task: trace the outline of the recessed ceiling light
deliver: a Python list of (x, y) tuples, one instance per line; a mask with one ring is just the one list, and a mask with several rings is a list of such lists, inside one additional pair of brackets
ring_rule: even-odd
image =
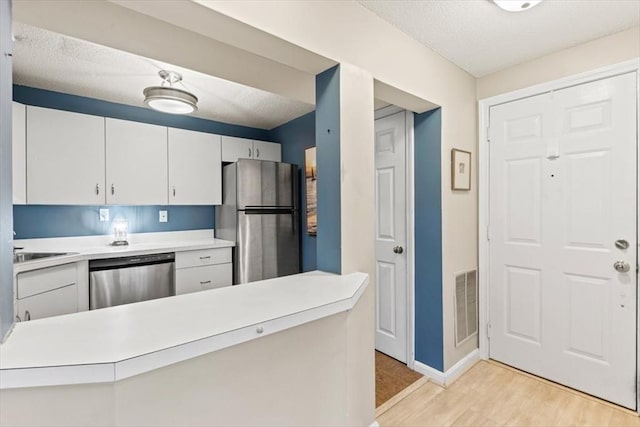
[(518, 12), (530, 9), (540, 3), (543, 0), (529, 0), (527, 1), (523, 0), (492, 0), (495, 4), (504, 10), (511, 12)]
[(188, 114), (197, 110), (197, 104), (198, 98), (190, 92), (180, 89), (174, 88), (173, 84), (182, 81), (182, 77), (179, 73), (171, 71), (161, 70), (159, 74), (163, 81), (161, 86), (153, 86), (145, 88), (143, 92), (145, 98), (144, 103), (151, 108), (163, 112), (173, 114)]

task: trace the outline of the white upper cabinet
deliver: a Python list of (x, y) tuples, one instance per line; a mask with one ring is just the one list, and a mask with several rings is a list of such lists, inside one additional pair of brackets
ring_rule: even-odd
[(214, 205), (221, 204), (221, 137), (217, 135), (186, 130), (169, 128), (168, 132), (169, 196), (169, 204), (188, 205)]
[(167, 140), (167, 128), (160, 126), (115, 119), (106, 118), (106, 163), (107, 203), (125, 205), (166, 205), (168, 201)]
[(26, 204), (26, 109), (25, 105), (13, 102), (12, 109), (12, 152), (13, 184), (13, 204)]
[(253, 141), (253, 149), (254, 159), (261, 160), (266, 160), (270, 161), (281, 162), (282, 157), (281, 154), (281, 144), (255, 140), (257, 141)]
[(222, 162), (235, 162), (241, 158), (253, 158), (253, 140), (242, 138), (226, 136), (221, 136), (222, 146)]
[(242, 138), (226, 136), (222, 136), (222, 162), (235, 162), (239, 159), (244, 158), (251, 159), (281, 162), (281, 145), (277, 143), (253, 140)]
[(38, 107), (28, 106), (26, 110), (27, 118), (26, 130), (27, 134), (27, 200), (29, 204), (41, 204), (92, 205), (104, 203), (105, 177), (105, 145), (104, 118), (100, 117)]

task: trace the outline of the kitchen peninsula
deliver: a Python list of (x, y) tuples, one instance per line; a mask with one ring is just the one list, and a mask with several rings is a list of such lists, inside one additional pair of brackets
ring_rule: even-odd
[(317, 271), (258, 282), (16, 324), (11, 334), (0, 348), (0, 395), (3, 405), (0, 425), (237, 425), (258, 424), (321, 425), (349, 424), (370, 414), (359, 414), (358, 390), (369, 387), (369, 378), (357, 370), (372, 353), (358, 345), (361, 337), (372, 332), (361, 328), (373, 295), (368, 288), (368, 276), (360, 272), (341, 276)]

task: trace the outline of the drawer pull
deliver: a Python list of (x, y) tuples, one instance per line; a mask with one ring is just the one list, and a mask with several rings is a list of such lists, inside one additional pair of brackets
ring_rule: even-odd
[(212, 257), (210, 256), (203, 256), (198, 258), (200, 258), (200, 260), (210, 259)]
[(206, 280), (208, 281), (201, 281), (200, 284), (203, 285), (210, 284), (211, 282), (211, 280)]

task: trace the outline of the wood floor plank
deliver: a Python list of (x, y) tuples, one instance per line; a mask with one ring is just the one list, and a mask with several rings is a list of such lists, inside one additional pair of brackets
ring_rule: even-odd
[(378, 421), (381, 426), (481, 426), (489, 425), (520, 426), (611, 426), (640, 427), (640, 418), (632, 412), (595, 398), (498, 364), (482, 361), (473, 367), (449, 387), (445, 389), (432, 383), (427, 383), (410, 394), (379, 417)]

